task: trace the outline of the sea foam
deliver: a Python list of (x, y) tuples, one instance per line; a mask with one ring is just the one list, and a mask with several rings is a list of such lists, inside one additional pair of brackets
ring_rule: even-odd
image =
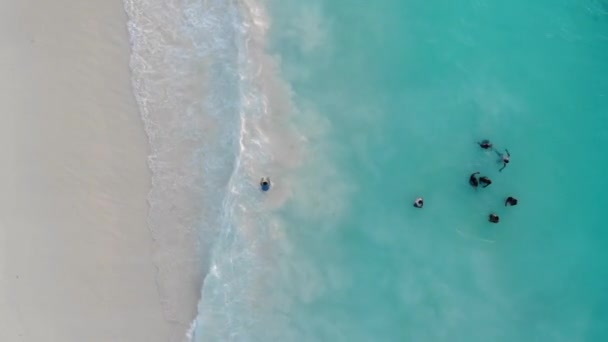
[[(189, 336), (197, 341), (206, 338), (223, 340), (241, 332), (254, 323), (255, 306), (263, 297), (259, 291), (263, 286), (264, 268), (268, 269), (274, 254), (273, 242), (282, 237), (280, 220), (273, 212), (280, 208), (292, 194), (290, 172), (301, 164), (304, 139), (294, 129), (289, 117), (295, 113), (289, 88), (278, 76), (279, 60), (266, 53), (266, 33), (269, 23), (264, 8), (254, 1), (235, 2), (222, 0), (199, 1), (125, 0), (125, 8), (130, 18), (128, 26), (132, 44), (131, 67), (135, 92), (151, 147), (149, 165), (152, 172), (152, 189), (149, 195), (150, 212), (148, 223), (155, 243), (154, 258), (158, 271), (157, 282), (166, 318), (187, 327), (194, 317), (196, 300), (200, 297), (197, 319), (190, 325)], [(274, 184), (271, 192), (262, 194), (257, 187), (261, 176), (269, 176)]]

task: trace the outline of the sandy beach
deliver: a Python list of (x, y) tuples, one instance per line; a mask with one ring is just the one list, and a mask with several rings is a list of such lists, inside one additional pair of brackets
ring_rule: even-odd
[(61, 1), (5, 0), (0, 3), (0, 39), (2, 46), (0, 57), (1, 92), (0, 97), (0, 135), (4, 153), (0, 176), (2, 183), (0, 202), (0, 341), (147, 341), (180, 341), (187, 327), (187, 322), (167, 322), (162, 312), (155, 280), (155, 267), (152, 261), (152, 239), (146, 224), (147, 201), (150, 179), (146, 161), (148, 145), (131, 87), (129, 69), (129, 46), (122, 0)]

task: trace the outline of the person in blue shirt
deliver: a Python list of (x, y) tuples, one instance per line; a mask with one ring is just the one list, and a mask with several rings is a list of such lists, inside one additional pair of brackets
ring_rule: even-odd
[(266, 192), (266, 191), (270, 190), (271, 185), (269, 177), (263, 177), (260, 182), (260, 186), (262, 191)]

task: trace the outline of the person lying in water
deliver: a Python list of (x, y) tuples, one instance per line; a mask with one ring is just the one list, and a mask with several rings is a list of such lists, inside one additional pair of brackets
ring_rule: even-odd
[(505, 153), (501, 153), (497, 152), (497, 153), (501, 159), (502, 163), (503, 161), (503, 167), (498, 171), (500, 172), (509, 164), (510, 160), (510, 154), (508, 150), (506, 149), (505, 148)]

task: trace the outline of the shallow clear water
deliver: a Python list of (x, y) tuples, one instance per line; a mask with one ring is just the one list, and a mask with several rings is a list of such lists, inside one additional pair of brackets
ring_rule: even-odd
[[(203, 197), (217, 209), (216, 224), (202, 232), (201, 240), (211, 244), (198, 316), (192, 331), (195, 341), (604, 341), (608, 336), (608, 273), (606, 269), (608, 234), (603, 223), (608, 162), (608, 4), (601, 1), (484, 1), (444, 2), (381, 0), (372, 2), (337, 0), (243, 2), (232, 8), (232, 1), (207, 1), (196, 14), (208, 19), (204, 6), (230, 6), (231, 22), (208, 21), (228, 29), (209, 42), (228, 41), (222, 54), (226, 72), (242, 71), (225, 89), (234, 106), (208, 107), (191, 115), (212, 116), (218, 107), (227, 111), (216, 118), (234, 118), (234, 124), (224, 124), (227, 142), (217, 146), (218, 158), (232, 151), (216, 171), (230, 177), (214, 188), (218, 197)], [(509, 148), (511, 164), (500, 173), (496, 154), (481, 150), (474, 142), (490, 138), (499, 149)], [(477, 170), (494, 180), (489, 188), (473, 190), (468, 184), (468, 175)], [(255, 182), (265, 174), (278, 181), (269, 195), (258, 193)], [(411, 202), (420, 195), (425, 197), (424, 209), (414, 209)], [(503, 207), (506, 196), (518, 197), (518, 207)], [(502, 221), (495, 226), (486, 220), (491, 211), (500, 215)], [(213, 78), (201, 78), (201, 83), (215, 90)], [(258, 109), (243, 107), (260, 99)], [(213, 140), (197, 142), (215, 147)], [(201, 29), (201, 37), (212, 31)]]

